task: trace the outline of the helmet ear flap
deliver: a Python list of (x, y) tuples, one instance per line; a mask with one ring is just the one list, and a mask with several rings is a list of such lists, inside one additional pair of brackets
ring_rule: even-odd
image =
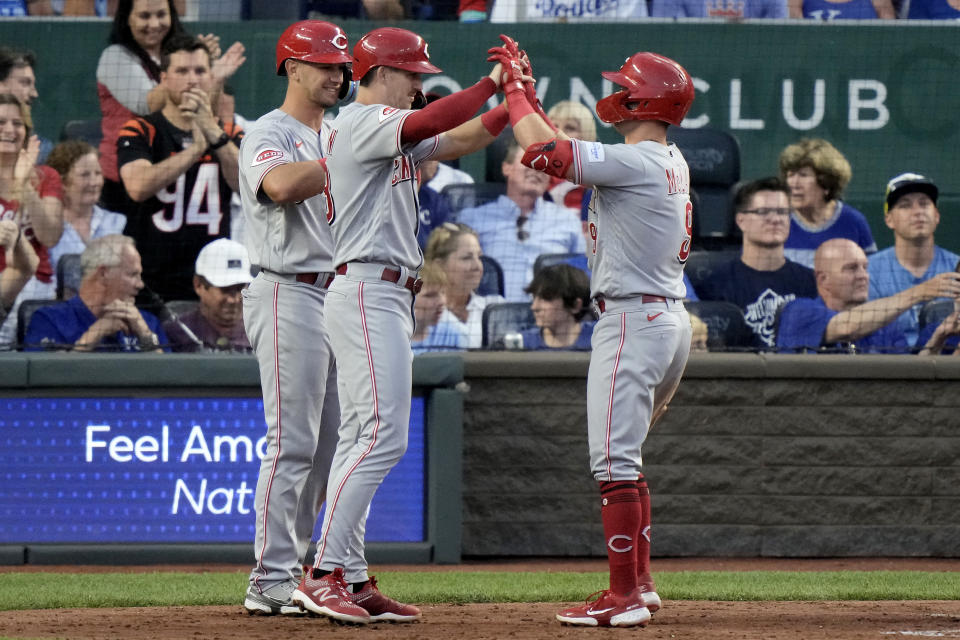
[(415, 110), (424, 108), (428, 103), (422, 91), (418, 90), (416, 94), (412, 103), (411, 108)]
[(339, 91), (338, 98), (341, 102), (350, 101), (355, 97), (357, 83), (352, 80), (352, 69), (347, 65), (342, 65), (342, 83)]

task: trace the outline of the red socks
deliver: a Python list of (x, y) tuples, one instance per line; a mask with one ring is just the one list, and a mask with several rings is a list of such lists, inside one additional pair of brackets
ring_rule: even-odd
[(650, 569), (650, 547), (651, 517), (650, 496), (649, 489), (643, 474), (639, 474), (637, 485), (639, 496), (641, 516), (636, 546), (637, 578), (639, 584), (650, 583), (652, 579)]
[[(601, 512), (610, 572), (610, 588), (615, 594), (623, 595), (634, 589), (637, 585), (638, 568), (637, 561), (638, 532), (641, 526), (641, 501), (636, 482), (632, 481), (599, 482), (602, 503)], [(646, 548), (647, 557), (649, 553), (649, 544)]]

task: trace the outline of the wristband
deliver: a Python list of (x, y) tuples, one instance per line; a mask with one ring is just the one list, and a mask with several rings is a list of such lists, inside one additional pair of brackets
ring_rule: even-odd
[(230, 140), (230, 138), (226, 132), (223, 132), (217, 140), (213, 143), (208, 146), (208, 151), (214, 151), (219, 149), (226, 145)]
[(485, 128), (493, 137), (497, 137), (509, 123), (509, 113), (503, 103), (493, 109), (488, 111), (481, 115), (481, 122)]
[(522, 91), (512, 91), (506, 94), (506, 100), (508, 104), (510, 121), (511, 125), (515, 125), (524, 117), (535, 113), (534, 109), (531, 107)]

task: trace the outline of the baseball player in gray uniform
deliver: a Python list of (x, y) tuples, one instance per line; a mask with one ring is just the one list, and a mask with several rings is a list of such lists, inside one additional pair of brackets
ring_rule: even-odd
[(560, 623), (587, 626), (643, 626), (661, 606), (649, 568), (650, 518), (649, 492), (642, 470), (641, 448), (650, 427), (661, 416), (678, 385), (688, 357), (692, 332), (689, 318), (681, 301), (684, 297), (683, 268), (690, 251), (692, 224), (688, 167), (678, 148), (666, 141), (667, 123), (679, 125), (694, 99), (694, 88), (688, 72), (671, 59), (652, 53), (636, 53), (617, 71), (601, 75), (623, 89), (597, 102), (597, 115), (624, 136), (624, 143), (612, 145), (570, 139), (535, 112), (525, 99), (526, 89), (517, 77), (523, 72), (525, 56), (511, 39), (502, 36), (506, 45), (490, 51), (508, 69), (503, 83), (514, 133), (526, 150), (521, 162), (533, 168), (595, 189), (589, 210), (591, 290), (600, 318), (593, 332), (591, 360), (588, 373), (588, 438), (592, 474), (599, 484), (602, 516), (610, 573), (610, 588), (582, 605), (562, 610), (556, 615)]
[(336, 447), (339, 418), (335, 363), (323, 322), (326, 290), (333, 278), (333, 242), (327, 222), (328, 211), (327, 173), (322, 151), (329, 132), (324, 109), (334, 106), (350, 84), (348, 64), (352, 62), (345, 33), (336, 24), (308, 19), (289, 26), (277, 41), (277, 75), (287, 75), (288, 83), (284, 104), (260, 118), (249, 130), (240, 148), (240, 191), (246, 226), (246, 244), (252, 263), (260, 266), (260, 273), (243, 293), (244, 326), (259, 363), (267, 433), (267, 450), (261, 464), (255, 499), (256, 521), (255, 561), (243, 605), (251, 614), (298, 614), (303, 612), (290, 598), (299, 582), (313, 531), (323, 502), (330, 463)]
[[(334, 260), (337, 275), (326, 296), (326, 325), (337, 363), (342, 420), (339, 440), (328, 483), (326, 508), (313, 570), (305, 576), (292, 598), (310, 611), (353, 624), (384, 620), (401, 622), (418, 620), (422, 614), (416, 606), (399, 603), (383, 595), (368, 572), (364, 552), (365, 523), (371, 501), (381, 481), (406, 451), (411, 398), (412, 372), (413, 297), (421, 286), (417, 275), (423, 259), (417, 242), (418, 216), (417, 164), (428, 158), (453, 159), (491, 143), (509, 120), (502, 105), (476, 118), (470, 119), (499, 88), (500, 65), (477, 84), (413, 111), (410, 107), (423, 105), (421, 73), (440, 73), (429, 59), (427, 43), (415, 33), (399, 28), (381, 28), (364, 35), (354, 47), (353, 79), (360, 82), (355, 102), (342, 108), (334, 122), (327, 151), (332, 207), (328, 220), (335, 240)], [(350, 584), (349, 597), (367, 611), (357, 613), (338, 606), (339, 575)]]

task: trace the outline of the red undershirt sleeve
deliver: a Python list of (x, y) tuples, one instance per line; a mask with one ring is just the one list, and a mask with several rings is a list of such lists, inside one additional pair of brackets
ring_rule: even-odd
[(435, 101), (423, 108), (410, 114), (403, 122), (400, 139), (402, 144), (416, 143), (454, 128), (469, 120), (497, 90), (496, 83), (487, 77), (470, 87)]

